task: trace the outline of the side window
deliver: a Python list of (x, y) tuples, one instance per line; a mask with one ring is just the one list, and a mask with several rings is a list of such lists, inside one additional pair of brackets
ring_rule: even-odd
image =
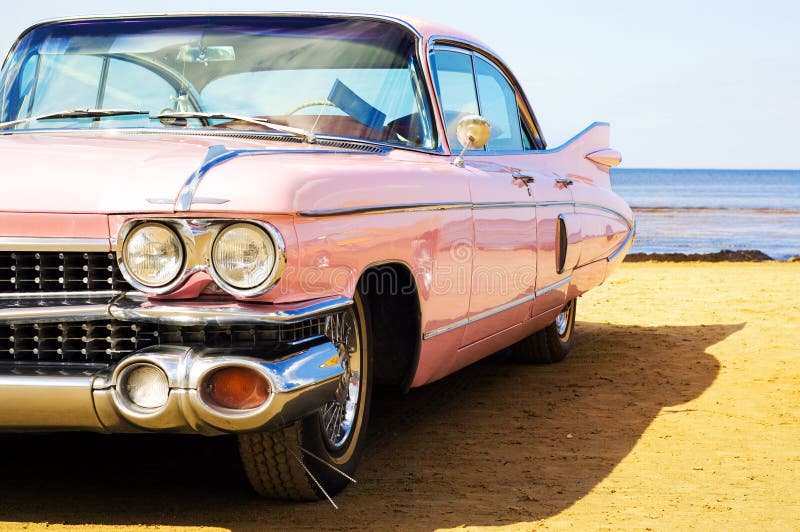
[(432, 55), (434, 79), (439, 97), (445, 123), (447, 136), (452, 152), (460, 151), (463, 147), (458, 141), (456, 134), (456, 129), (459, 119), (466, 115), (479, 113), (478, 101), (475, 87), (471, 56), (467, 54), (445, 50), (439, 50)]
[(501, 72), (486, 60), (475, 56), (475, 71), (482, 115), (492, 125), (492, 133), (486, 148), (491, 151), (523, 150), (522, 131), (515, 92)]

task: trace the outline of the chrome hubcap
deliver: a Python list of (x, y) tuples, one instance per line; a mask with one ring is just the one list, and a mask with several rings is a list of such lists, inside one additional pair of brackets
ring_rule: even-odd
[(328, 317), (326, 324), (326, 334), (338, 348), (339, 358), (339, 363), (345, 370), (336, 393), (336, 399), (323, 406), (322, 411), (322, 419), (323, 431), (327, 439), (327, 443), (334, 449), (339, 449), (346, 443), (353, 429), (354, 422), (356, 418), (361, 386), (361, 347), (356, 318), (353, 309)]
[(565, 335), (568, 329), (571, 310), (572, 308), (572, 301), (566, 305), (562, 311), (556, 318), (555, 323), (557, 334), (562, 337)]

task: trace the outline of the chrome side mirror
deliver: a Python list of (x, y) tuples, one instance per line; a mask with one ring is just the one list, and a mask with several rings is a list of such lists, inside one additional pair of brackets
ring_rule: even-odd
[(459, 167), (464, 167), (464, 162), (463, 157), (468, 149), (480, 149), (484, 147), (490, 138), (491, 132), (491, 127), (488, 121), (479, 115), (469, 115), (462, 118), (458, 123), (456, 133), (458, 141), (462, 144), (463, 148), (461, 152), (453, 161), (453, 165)]

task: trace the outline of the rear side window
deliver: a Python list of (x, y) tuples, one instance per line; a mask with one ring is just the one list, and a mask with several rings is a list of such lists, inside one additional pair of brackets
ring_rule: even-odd
[(522, 133), (515, 93), (503, 74), (487, 61), (479, 57), (475, 57), (474, 63), (481, 111), (482, 115), (492, 125), (492, 133), (487, 146), (490, 151), (517, 151), (523, 149)]

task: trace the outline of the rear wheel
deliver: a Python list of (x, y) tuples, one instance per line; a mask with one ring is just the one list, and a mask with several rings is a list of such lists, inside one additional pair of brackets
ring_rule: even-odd
[(575, 321), (577, 299), (568, 302), (552, 323), (544, 329), (520, 341), (509, 348), (515, 360), (526, 363), (548, 364), (562, 361), (567, 355), (571, 347)]
[(290, 500), (316, 500), (339, 493), (350, 481), (333, 468), (350, 476), (354, 475), (364, 445), (371, 393), (371, 368), (368, 343), (369, 319), (362, 297), (357, 292), (352, 309), (330, 316), (327, 325), (327, 333), (339, 350), (340, 363), (345, 369), (335, 399), (322, 407), (318, 412), (278, 431), (242, 434), (238, 436), (240, 454), (245, 471), (255, 491), (265, 497)]

